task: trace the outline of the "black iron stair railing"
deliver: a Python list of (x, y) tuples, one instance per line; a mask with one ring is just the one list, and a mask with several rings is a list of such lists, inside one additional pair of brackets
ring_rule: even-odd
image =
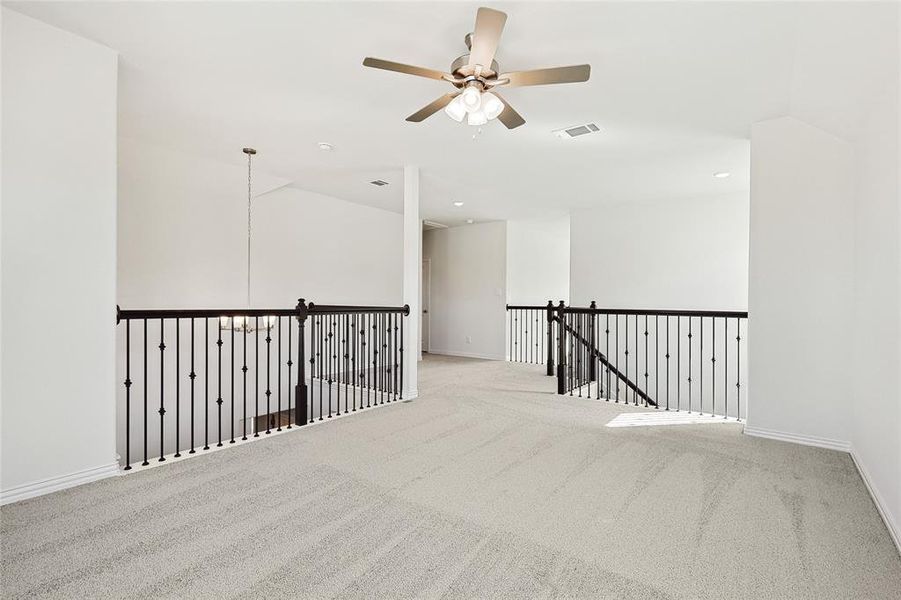
[[(746, 376), (746, 358), (742, 356), (741, 343), (746, 336), (748, 313), (743, 311), (624, 309), (598, 308), (593, 301), (589, 307), (567, 307), (562, 301), (555, 305), (550, 301), (546, 306), (508, 305), (510, 361), (545, 363), (547, 376), (556, 375), (558, 394), (590, 395), (610, 401), (740, 419), (744, 416), (742, 381)], [(536, 339), (542, 340), (535, 349)]]
[[(328, 418), (403, 398), (404, 318), (409, 315), (409, 307), (318, 305), (300, 300), (293, 309), (203, 309), (117, 310), (117, 324), (124, 321), (120, 357), (123, 382), (118, 444), (125, 470), (130, 470), (140, 456), (140, 466), (149, 466), (152, 456), (157, 463), (229, 444), (322, 420), (328, 404)], [(151, 421), (157, 421), (159, 429), (151, 428)], [(133, 353), (140, 356), (133, 366)]]

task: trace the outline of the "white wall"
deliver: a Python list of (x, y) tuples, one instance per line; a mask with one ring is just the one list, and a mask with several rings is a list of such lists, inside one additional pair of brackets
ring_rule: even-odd
[[(246, 162), (238, 147), (235, 164), (227, 164), (124, 138), (120, 143), (118, 300), (122, 308), (216, 308), (243, 307), (246, 303)], [(254, 189), (262, 195), (253, 199), (252, 268), (252, 305), (259, 307), (294, 307), (298, 297), (321, 304), (402, 305), (402, 215), (280, 185), (289, 182), (266, 175), (265, 148), (260, 148), (254, 163)]]
[(854, 181), (852, 147), (842, 140), (789, 116), (755, 124), (752, 133), (749, 314), (750, 312), (749, 369), (755, 396), (748, 415), (748, 429), (781, 431), (840, 445), (849, 437), (847, 408), (853, 391), (849, 355), (855, 323), (853, 317), (854, 237), (854, 212), (851, 200)]
[(435, 353), (477, 357), (501, 360), (505, 358), (506, 243), (506, 222), (492, 222), (426, 231), (423, 237), (423, 259), (431, 259), (430, 330), (430, 350)]
[(573, 211), (571, 221), (571, 300), (573, 305), (586, 306), (594, 299), (600, 307), (668, 309), (744, 310), (747, 306), (748, 242), (748, 197), (746, 193), (691, 200), (671, 200), (649, 203), (626, 203)]
[(116, 252), (116, 124), (117, 56), (113, 51), (4, 8), (2, 27), (2, 237), (2, 471), (0, 485), (7, 501), (34, 483), (79, 473), (86, 479), (111, 472), (115, 464), (114, 395)]
[[(896, 536), (901, 536), (901, 290), (901, 197), (899, 193), (899, 99), (898, 78), (887, 78), (885, 92), (873, 99), (864, 130), (857, 143), (857, 184), (855, 204), (854, 298), (853, 326), (854, 338), (854, 377), (850, 438), (855, 457), (883, 508), (886, 520), (891, 522)], [(894, 70), (898, 70), (898, 56), (896, 52)]]
[(507, 222), (507, 300), (509, 304), (526, 305), (545, 305), (549, 299), (556, 303), (560, 300), (568, 301), (570, 282), (570, 220), (568, 216), (554, 218), (522, 220), (511, 220)]

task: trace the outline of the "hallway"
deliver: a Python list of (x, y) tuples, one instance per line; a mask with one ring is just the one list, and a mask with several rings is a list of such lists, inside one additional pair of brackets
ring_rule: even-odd
[(873, 598), (901, 597), (901, 560), (848, 454), (742, 436), (737, 424), (608, 429), (604, 424), (622, 412), (644, 410), (552, 394), (554, 380), (543, 375), (541, 366), (428, 356), (420, 370), (420, 397), (219, 452), (17, 503), (1, 509), (3, 595), (69, 598), (348, 597)]

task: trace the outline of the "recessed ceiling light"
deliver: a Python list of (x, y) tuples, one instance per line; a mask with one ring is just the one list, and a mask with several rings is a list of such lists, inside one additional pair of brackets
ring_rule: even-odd
[(462, 207), (464, 204), (464, 202), (460, 201), (454, 201), (453, 204), (456, 207)]
[(731, 173), (726, 171), (722, 171), (720, 172), (716, 172), (712, 175), (716, 178), (727, 178), (729, 177)]
[(472, 219), (466, 219), (466, 223), (469, 224), (473, 224), (474, 222), (474, 220)]
[(326, 152), (334, 150), (334, 146), (332, 144), (325, 142), (319, 142), (318, 144), (318, 148), (323, 151), (327, 151)]

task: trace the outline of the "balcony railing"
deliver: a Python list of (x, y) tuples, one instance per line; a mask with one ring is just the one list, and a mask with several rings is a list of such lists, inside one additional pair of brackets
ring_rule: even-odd
[[(744, 417), (746, 408), (743, 404), (742, 382), (747, 380), (747, 366), (741, 343), (746, 339), (748, 313), (744, 311), (667, 310), (598, 308), (593, 301), (589, 307), (566, 307), (562, 301), (556, 306), (549, 302), (546, 306), (508, 306), (511, 360), (519, 361), (521, 340), (528, 340), (531, 345), (538, 333), (546, 340), (539, 360), (545, 363), (547, 375), (557, 375), (557, 393), (602, 399), (611, 402), (739, 419)], [(543, 321), (536, 324), (534, 317), (539, 311), (545, 314)]]
[(401, 399), (403, 395), (404, 318), (409, 315), (409, 307), (316, 305), (300, 300), (293, 309), (233, 309), (117, 310), (121, 382), (118, 416), (118, 446), (124, 470), (230, 445)]

